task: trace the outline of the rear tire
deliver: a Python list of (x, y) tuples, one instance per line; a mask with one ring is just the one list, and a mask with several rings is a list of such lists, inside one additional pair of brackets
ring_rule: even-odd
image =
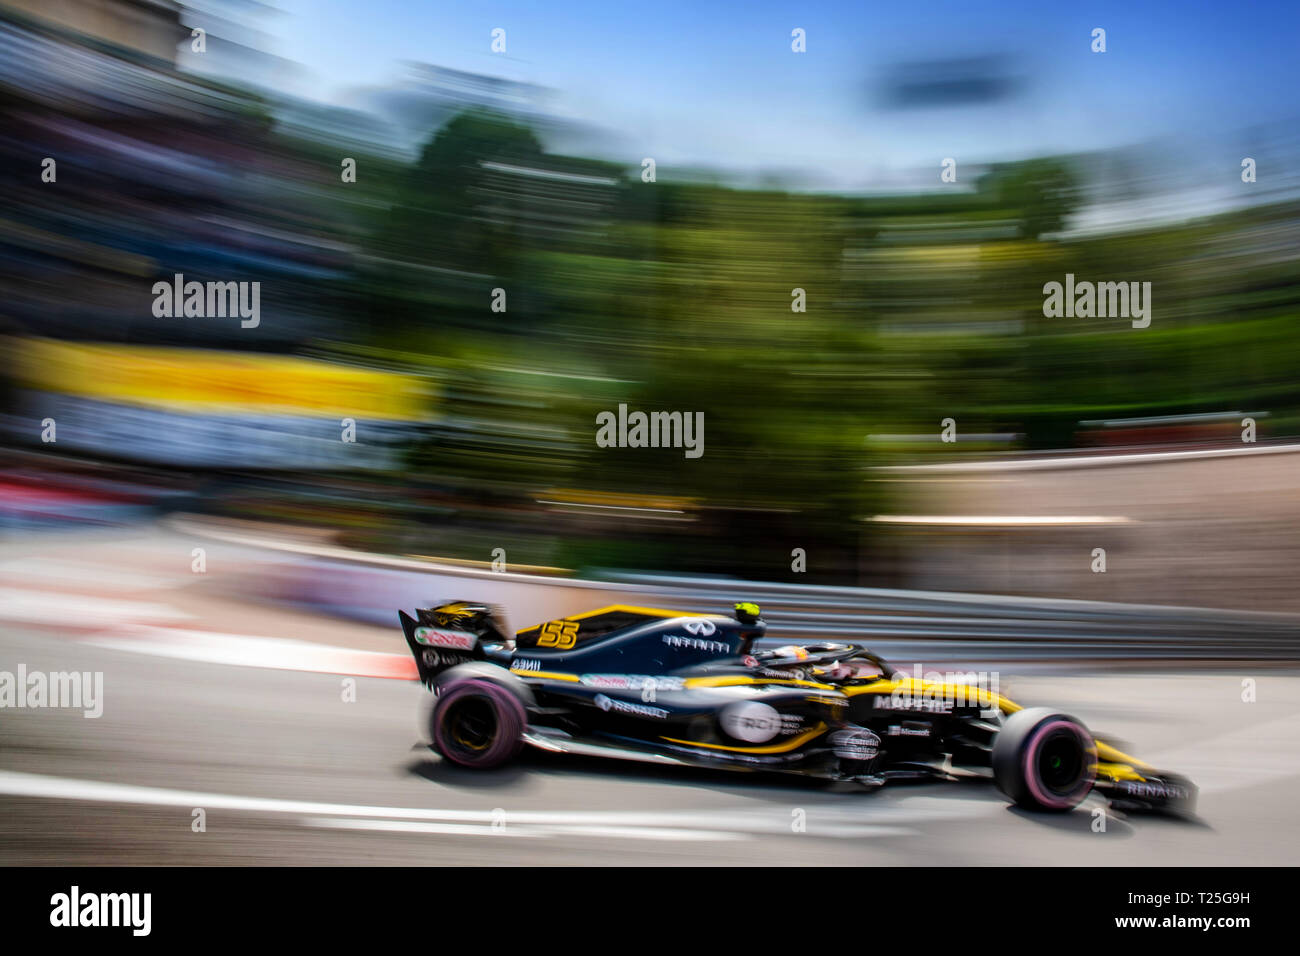
[(1080, 721), (1047, 708), (1034, 708), (1013, 713), (1006, 721), (994, 740), (992, 759), (994, 778), (998, 788), (1018, 806), (1042, 811), (1063, 812), (1076, 808), (1092, 790), (1096, 774), (1096, 747), (1090, 733)]
[(457, 765), (473, 769), (490, 769), (501, 766), (517, 756), (523, 746), (523, 734), (527, 720), (524, 706), (516, 696), (500, 684), (484, 679), (469, 679), (455, 682), (441, 689), (430, 715), (430, 734), (434, 747), (444, 758)]

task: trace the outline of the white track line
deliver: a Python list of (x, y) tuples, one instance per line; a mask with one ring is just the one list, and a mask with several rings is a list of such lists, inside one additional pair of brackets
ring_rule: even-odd
[(306, 827), (328, 829), (361, 830), (380, 832), (409, 833), (464, 836), (540, 837), (545, 835), (543, 831), (521, 827), (497, 827), (479, 824), (428, 823), (399, 820), (384, 820), (312, 817), (305, 817), (300, 822)]
[(308, 818), (301, 821), (306, 826), (320, 828), (464, 836), (498, 836), (533, 838), (582, 836), (661, 841), (693, 841), (716, 842), (748, 839), (750, 834), (725, 831), (696, 830), (660, 827), (631, 827), (566, 825), (562, 826), (541, 826), (526, 824), (507, 825), (498, 827), (478, 825), (424, 823), (399, 820), (374, 820), (338, 818)]
[[(783, 806), (702, 811), (555, 811), (487, 809), (470, 810), (356, 805), (187, 791), (0, 770), (0, 795), (31, 798), (293, 815), (301, 826), (474, 835), (520, 830), (519, 836), (576, 835), (684, 840), (738, 839), (758, 835), (791, 835), (791, 809)], [(915, 835), (915, 830), (899, 824), (951, 821), (985, 815), (998, 809), (998, 802), (958, 801), (929, 798), (872, 807), (872, 795), (854, 794), (838, 805), (813, 805), (806, 808), (807, 836), (826, 838), (856, 838)]]

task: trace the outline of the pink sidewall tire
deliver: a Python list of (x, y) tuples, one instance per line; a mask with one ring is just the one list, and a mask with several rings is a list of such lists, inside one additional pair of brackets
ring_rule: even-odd
[(1035, 708), (1017, 712), (1009, 717), (995, 739), (992, 757), (994, 778), (999, 790), (1019, 806), (1040, 811), (1065, 812), (1076, 808), (1092, 790), (1096, 774), (1096, 745), (1086, 727), (1075, 718), (1044, 708)]
[(430, 714), (430, 734), (434, 748), (447, 760), (462, 767), (486, 770), (501, 766), (516, 757), (523, 747), (523, 734), (527, 721), (524, 705), (510, 690), (493, 681), (485, 679), (467, 679), (452, 683), (441, 690)]

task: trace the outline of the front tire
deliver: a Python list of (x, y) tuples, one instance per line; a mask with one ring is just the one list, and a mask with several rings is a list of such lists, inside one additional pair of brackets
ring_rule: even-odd
[(1092, 790), (1096, 774), (1096, 747), (1090, 733), (1080, 721), (1047, 708), (1034, 708), (1013, 713), (1006, 721), (994, 740), (992, 763), (995, 781), (999, 789), (1018, 806), (1042, 811), (1063, 812), (1076, 808)]
[(523, 746), (523, 734), (526, 724), (526, 712), (520, 700), (506, 688), (495, 682), (483, 679), (468, 679), (455, 682), (440, 690), (430, 716), (430, 734), (434, 747), (444, 758), (457, 765), (473, 769), (491, 769), (501, 766), (517, 756)]

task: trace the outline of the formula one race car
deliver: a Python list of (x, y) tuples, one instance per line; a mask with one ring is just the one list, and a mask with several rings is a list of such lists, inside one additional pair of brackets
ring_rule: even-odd
[(1067, 812), (1095, 791), (1118, 808), (1192, 811), (1197, 789), (1186, 779), (1155, 769), (1095, 738), (1079, 720), (1049, 708), (1025, 709), (978, 683), (908, 677), (859, 644), (827, 643), (756, 650), (766, 626), (754, 604), (736, 604), (734, 617), (625, 606), (608, 607), (526, 628), (508, 639), (496, 609), (466, 601), (398, 614), (422, 681), (436, 694), (428, 723), (433, 746), (446, 760), (464, 767), (489, 770), (514, 758), (527, 743), (539, 750), (731, 769), (783, 771), (874, 786), (901, 779), (992, 778), (1007, 797), (1024, 808)]

